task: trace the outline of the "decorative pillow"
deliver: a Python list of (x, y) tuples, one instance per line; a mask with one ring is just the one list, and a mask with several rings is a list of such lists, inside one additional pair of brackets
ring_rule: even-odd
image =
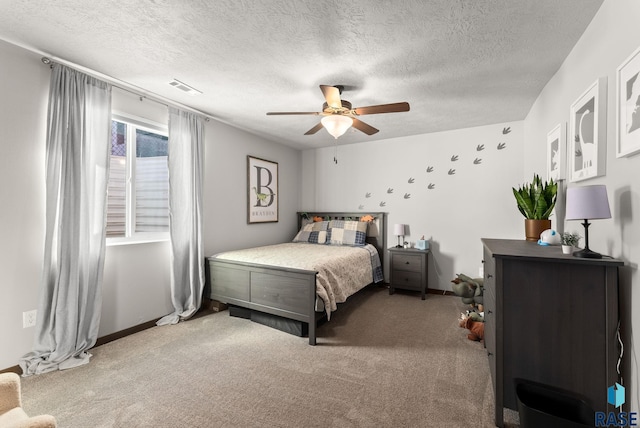
[(357, 221), (333, 220), (329, 224), (328, 243), (332, 245), (349, 245), (362, 246), (366, 244), (366, 232), (368, 223)]
[(308, 242), (312, 243), (325, 244), (327, 240), (327, 232), (329, 221), (320, 221), (322, 222), (309, 223), (303, 226), (295, 237), (294, 236), (293, 242)]

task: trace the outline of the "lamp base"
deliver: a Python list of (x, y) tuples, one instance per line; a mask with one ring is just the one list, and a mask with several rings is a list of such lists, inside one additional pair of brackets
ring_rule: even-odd
[(587, 248), (584, 249), (573, 253), (573, 256), (583, 258), (601, 259), (602, 255)]

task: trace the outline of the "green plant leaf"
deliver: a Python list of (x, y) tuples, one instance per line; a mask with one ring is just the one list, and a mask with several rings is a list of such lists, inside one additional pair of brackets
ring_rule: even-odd
[(548, 219), (552, 212), (556, 202), (557, 194), (557, 185), (551, 178), (549, 182), (543, 182), (537, 174), (534, 175), (532, 182), (528, 184), (525, 184), (517, 189), (512, 188), (517, 204), (519, 210), (526, 219)]

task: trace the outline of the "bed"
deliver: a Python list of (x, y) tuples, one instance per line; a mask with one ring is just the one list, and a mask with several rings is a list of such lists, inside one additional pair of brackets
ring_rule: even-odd
[(386, 213), (312, 212), (298, 212), (298, 232), (291, 242), (261, 247), (220, 253), (207, 258), (208, 269), (207, 288), (209, 298), (261, 315), (263, 314), (301, 323), (307, 328), (309, 345), (316, 345), (316, 323), (323, 318), (330, 319), (331, 313), (337, 309), (337, 305), (367, 285), (385, 280), (383, 270), (386, 244)]

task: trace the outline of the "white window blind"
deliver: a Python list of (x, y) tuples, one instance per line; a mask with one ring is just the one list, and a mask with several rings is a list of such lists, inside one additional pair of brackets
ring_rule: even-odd
[(168, 140), (166, 130), (157, 125), (147, 124), (140, 120), (117, 117), (112, 122), (111, 154), (107, 212), (107, 238), (123, 238), (144, 239), (152, 234), (167, 233), (169, 229)]

